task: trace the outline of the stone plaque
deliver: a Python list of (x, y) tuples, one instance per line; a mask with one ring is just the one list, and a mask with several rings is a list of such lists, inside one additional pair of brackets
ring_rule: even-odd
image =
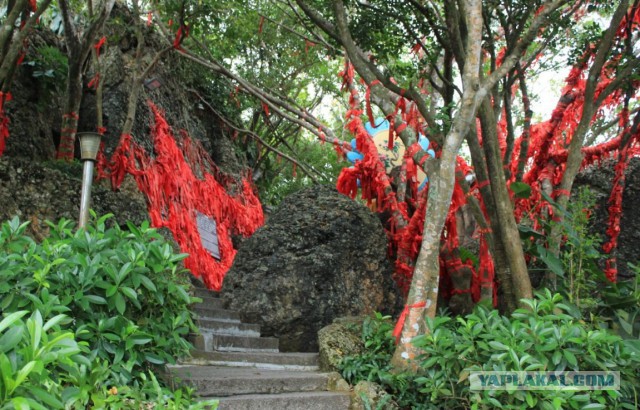
[(216, 223), (214, 219), (198, 212), (196, 212), (196, 218), (197, 226), (201, 239), (202, 245), (212, 256), (218, 260), (222, 259), (221, 258), (219, 247)]

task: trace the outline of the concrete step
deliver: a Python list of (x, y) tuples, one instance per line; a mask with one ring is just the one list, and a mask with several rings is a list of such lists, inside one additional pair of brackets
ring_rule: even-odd
[(250, 394), (274, 394), (319, 391), (327, 391), (328, 376), (326, 373), (278, 370), (267, 370), (251, 368), (218, 367), (210, 366), (178, 366), (171, 369), (172, 373), (182, 381), (194, 387), (200, 397), (217, 397), (234, 396)]
[(220, 410), (317, 410), (348, 410), (350, 403), (350, 397), (348, 393), (330, 392), (297, 392), (295, 393), (244, 395), (220, 398), (218, 408)]
[(277, 338), (267, 337), (255, 337), (224, 335), (219, 335), (207, 332), (203, 332), (199, 335), (193, 335), (191, 339), (196, 349), (203, 350), (209, 352), (213, 351), (242, 352), (270, 352), (274, 353), (278, 352), (279, 342)]
[(241, 319), (240, 318), (240, 314), (236, 311), (210, 307), (204, 307), (196, 305), (193, 310), (200, 318), (213, 319), (220, 321), (232, 322), (239, 323)]
[(182, 362), (185, 364), (242, 367), (250, 367), (263, 369), (280, 370), (293, 370), (314, 371), (318, 370), (318, 353), (280, 353), (258, 352), (209, 352), (201, 350), (191, 350), (192, 357)]
[(196, 288), (198, 287), (194, 288), (194, 296), (201, 298), (219, 298), (219, 292), (212, 291), (205, 288)]
[(201, 332), (208, 332), (216, 334), (221, 334), (252, 337), (260, 337), (260, 326), (256, 324), (249, 324), (225, 321), (205, 318), (200, 317), (197, 322)]
[(202, 297), (202, 302), (194, 304), (193, 307), (197, 308), (208, 309), (224, 309), (224, 307), (223, 300), (219, 298), (209, 297)]

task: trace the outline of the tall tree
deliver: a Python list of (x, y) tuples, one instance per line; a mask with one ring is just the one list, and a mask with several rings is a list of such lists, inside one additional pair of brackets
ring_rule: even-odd
[[(405, 159), (422, 166), (430, 179), (419, 251), (405, 308), (401, 317), (402, 333), (394, 361), (400, 368), (418, 353), (410, 342), (413, 337), (424, 332), (423, 316), (434, 316), (439, 286), (441, 240), (454, 192), (456, 157), (464, 139), (467, 143), (473, 161), (480, 203), (475, 205), (479, 225), (488, 227), (480, 230), (481, 240), (489, 243), (506, 310), (514, 309), (520, 299), (532, 297), (532, 287), (517, 225), (522, 212), (514, 198), (513, 184), (517, 173), (522, 178), (522, 170), (537, 168), (530, 160), (533, 151), (527, 145), (531, 124), (527, 80), (540, 60), (551, 54), (560, 37), (578, 24), (580, 16), (601, 6), (594, 2), (545, 1), (527, 2), (488, 2), (472, 1), (420, 2), (412, 0), (387, 2), (369, 1), (333, 2), (333, 8), (325, 2), (297, 0), (296, 4), (311, 23), (323, 30), (329, 39), (344, 48), (345, 54), (363, 81), (367, 90), (366, 105), (373, 101), (393, 124), (410, 157)], [(379, 205), (393, 211), (395, 229), (415, 226), (397, 200), (407, 188), (399, 187), (393, 192), (382, 175), (365, 181), (367, 172), (376, 173), (380, 168), (373, 159), (368, 163), (367, 153), (358, 171), (346, 173), (342, 184), (349, 192), (349, 178), (359, 178), (363, 185), (373, 181)], [(523, 137), (516, 141), (513, 104), (517, 90), (521, 96), (525, 113)], [(616, 4), (609, 33), (618, 32), (621, 16), (627, 15), (627, 21), (635, 21), (635, 12), (625, 2)], [(635, 69), (635, 63), (629, 62), (616, 71), (616, 79), (607, 90), (614, 93)], [(593, 37), (587, 47), (601, 50), (594, 62), (604, 59), (612, 43), (605, 32), (601, 39)], [(419, 131), (427, 134), (439, 152), (432, 160), (415, 142)], [(349, 113), (349, 129), (356, 134), (363, 132), (357, 102)], [(368, 151), (366, 138), (358, 139), (359, 151)], [(591, 122), (595, 108), (585, 110), (586, 124)], [(458, 179), (461, 189), (468, 193), (469, 188), (459, 173)], [(455, 235), (455, 226), (447, 225), (446, 238)], [(353, 100), (358, 85), (349, 79)], [(593, 72), (598, 74), (603, 66), (591, 65)], [(580, 157), (581, 142), (571, 142), (578, 147), (576, 156)], [(399, 55), (401, 49), (413, 51), (405, 56)], [(491, 293), (482, 293), (482, 297), (491, 299)], [(542, 127), (536, 127), (537, 138)], [(571, 171), (564, 176), (571, 180)], [(567, 107), (564, 99), (560, 107)], [(518, 164), (513, 170), (508, 166)]]
[[(87, 59), (98, 36), (114, 5), (115, 0), (102, 0), (97, 7), (93, 7), (93, 0), (87, 0), (87, 11), (91, 10), (86, 19), (79, 18), (82, 16), (74, 16), (68, 0), (59, 0), (59, 4), (64, 26), (65, 41), (68, 60), (68, 68), (65, 99), (63, 111), (60, 142), (57, 151), (56, 157), (63, 160), (70, 161), (74, 158), (75, 140), (79, 118), (78, 114), (82, 98), (83, 85), (82, 80)], [(97, 9), (97, 14), (92, 12)]]

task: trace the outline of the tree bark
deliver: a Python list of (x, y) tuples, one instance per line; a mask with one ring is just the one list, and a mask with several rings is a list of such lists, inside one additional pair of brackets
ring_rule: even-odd
[(72, 161), (74, 157), (76, 132), (79, 118), (78, 114), (82, 99), (83, 88), (82, 79), (85, 64), (97, 35), (102, 28), (114, 5), (115, 0), (104, 0), (100, 12), (80, 37), (72, 18), (67, 0), (58, 0), (63, 18), (68, 60), (68, 72), (60, 142), (55, 159), (67, 161)]
[(509, 194), (502, 162), (501, 153), (498, 143), (496, 126), (497, 122), (489, 98), (485, 98), (480, 106), (479, 113), (483, 135), (483, 144), (489, 177), (492, 196), (493, 196), (497, 220), (492, 220), (492, 229), (500, 234), (495, 236), (496, 240), (502, 243), (510, 273), (513, 295), (517, 305), (522, 298), (533, 298), (533, 292), (517, 226), (514, 215), (514, 209)]
[[(36, 12), (31, 15), (22, 28), (17, 34), (12, 35), (13, 31), (3, 27), (3, 33), (2, 33), (4, 44), (2, 44), (3, 48), (3, 54), (0, 63), (0, 91), (7, 91), (23, 46), (23, 42), (31, 32), (35, 23), (50, 4), (52, 0), (44, 0), (39, 6)], [(7, 20), (5, 24), (9, 23)]]
[(395, 370), (412, 369), (416, 366), (415, 360), (421, 351), (411, 343), (412, 338), (426, 332), (425, 316), (434, 317), (436, 312), (440, 273), (439, 258), (440, 240), (453, 192), (455, 181), (456, 158), (463, 140), (469, 131), (474, 120), (478, 101), (476, 97), (479, 87), (479, 74), (482, 27), (482, 2), (478, 0), (465, 0), (468, 36), (466, 46), (465, 66), (463, 72), (463, 94), (459, 111), (454, 119), (452, 128), (445, 138), (436, 172), (430, 175), (430, 182), (423, 234), (423, 239), (414, 271), (410, 290), (405, 307), (400, 341), (390, 362)]

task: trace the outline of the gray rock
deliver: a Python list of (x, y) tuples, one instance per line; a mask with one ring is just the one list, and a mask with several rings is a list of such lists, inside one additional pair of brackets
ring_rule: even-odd
[(322, 328), (318, 333), (319, 357), (318, 362), (319, 368), (323, 371), (338, 371), (341, 360), (346, 356), (350, 356), (360, 354), (364, 349), (364, 345), (361, 337), (363, 318), (348, 320), (337, 320), (333, 323)]
[(339, 392), (350, 392), (350, 386), (347, 381), (343, 379), (339, 372), (332, 372), (328, 373), (328, 377), (327, 388), (328, 391)]
[(367, 409), (388, 410), (399, 409), (398, 405), (393, 401), (388, 393), (379, 385), (375, 383), (367, 381), (361, 381), (354, 387), (350, 409), (351, 410), (363, 410)]
[(391, 278), (391, 267), (386, 257), (387, 239), (378, 218), (363, 205), (337, 192), (334, 187), (316, 186), (288, 197), (271, 216), (267, 224), (241, 245), (234, 265), (225, 278), (222, 295), (229, 308), (243, 312), (246, 321), (260, 324), (263, 335), (279, 337), (281, 351), (314, 351), (318, 348), (316, 332), (337, 317), (365, 315), (377, 311), (393, 313), (399, 300), (396, 288)]
[[(640, 158), (632, 158), (625, 173), (626, 179), (623, 193), (622, 214), (620, 225), (620, 235), (618, 241), (618, 248), (615, 252), (617, 257), (617, 265), (621, 279), (632, 277), (633, 273), (626, 263), (630, 262), (636, 264), (640, 258), (640, 215), (634, 207), (640, 202)], [(590, 190), (596, 197), (596, 208), (592, 216), (592, 223), (593, 231), (599, 235), (605, 243), (608, 239), (605, 233), (609, 219), (608, 204), (613, 182), (615, 161), (606, 161), (600, 166), (589, 167), (578, 175), (575, 180), (574, 189), (581, 186), (588, 186)]]
[[(0, 158), (0, 222), (18, 215), (22, 221), (31, 221), (28, 232), (38, 240), (46, 236), (49, 228), (44, 220), (56, 221), (61, 218), (77, 221), (79, 210), (82, 168), (78, 163), (47, 162), (41, 163), (18, 158), (4, 157)], [(107, 184), (94, 184), (92, 191), (92, 208), (100, 215), (113, 212), (116, 216), (109, 222), (124, 226), (127, 220), (139, 224), (148, 217), (145, 199), (132, 181), (127, 181), (119, 192), (113, 192)]]
[[(44, 64), (49, 64), (42, 54), (47, 50), (48, 59), (64, 61), (66, 57), (59, 37), (46, 27), (38, 27), (30, 38), (25, 61), (16, 72), (16, 76), (11, 86), (12, 101), (4, 105), (10, 120), (9, 130), (10, 136), (6, 141), (6, 149), (3, 156), (27, 158), (40, 161), (53, 160), (59, 142), (66, 75), (66, 70), (59, 70), (53, 78), (39, 74)], [(201, 104), (200, 95), (214, 105), (209, 99), (209, 95), (199, 88), (199, 71), (200, 67), (173, 53), (168, 53), (154, 66), (146, 80), (159, 79), (162, 85), (154, 90), (144, 89), (138, 101), (136, 115), (131, 134), (137, 143), (153, 155), (153, 147), (149, 132), (152, 118), (147, 99), (163, 110), (166, 120), (173, 127), (176, 140), (180, 140), (180, 133), (183, 129), (193, 138), (198, 140), (209, 153), (218, 167), (226, 173), (241, 174), (246, 168), (245, 159), (237, 155), (230, 137), (224, 134), (220, 121), (208, 108)], [(135, 32), (129, 29), (132, 21), (137, 18), (122, 4), (117, 2), (105, 27), (105, 34), (109, 40), (101, 55), (101, 79), (104, 83), (103, 96), (103, 119), (106, 132), (103, 138), (106, 157), (110, 158), (118, 144), (127, 113), (128, 100), (134, 75), (136, 48)], [(96, 130), (96, 91), (84, 86), (77, 128), (79, 132)], [(145, 37), (146, 44), (142, 58), (143, 64), (150, 62), (158, 51), (166, 46), (161, 36), (148, 27)], [(95, 74), (94, 68), (90, 66), (83, 80), (86, 86)], [(79, 158), (79, 144), (76, 140), (76, 158)]]

